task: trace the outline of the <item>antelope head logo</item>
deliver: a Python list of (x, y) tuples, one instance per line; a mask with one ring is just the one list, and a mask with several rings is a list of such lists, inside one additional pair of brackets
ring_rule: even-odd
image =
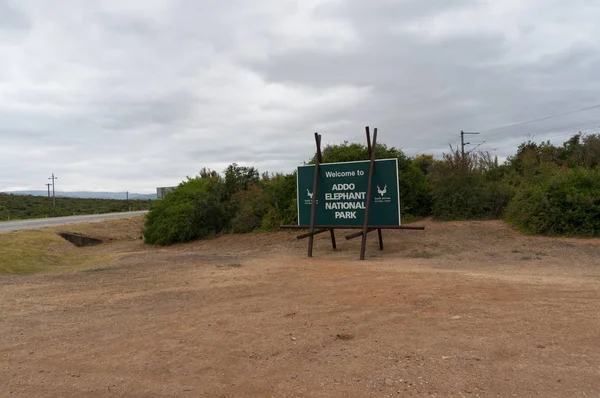
[(307, 193), (308, 197), (312, 199), (313, 197), (313, 193), (311, 193), (308, 189), (307, 187)]
[(387, 186), (386, 184), (382, 190), (378, 185), (377, 188), (377, 189), (380, 195), (383, 196), (384, 196), (387, 191)]

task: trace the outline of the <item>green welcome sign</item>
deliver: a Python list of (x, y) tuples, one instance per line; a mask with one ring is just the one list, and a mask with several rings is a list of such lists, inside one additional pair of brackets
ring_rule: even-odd
[[(319, 170), (316, 203), (315, 225), (330, 226), (360, 226), (364, 225), (370, 161), (365, 161), (319, 164)], [(398, 164), (397, 159), (375, 160), (374, 166), (368, 225), (373, 226), (396, 226), (401, 224), (398, 178)], [(298, 166), (297, 181), (298, 225), (309, 226), (313, 194), (314, 165)]]

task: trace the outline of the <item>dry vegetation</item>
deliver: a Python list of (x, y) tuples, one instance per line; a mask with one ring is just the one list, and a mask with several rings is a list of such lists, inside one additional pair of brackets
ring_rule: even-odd
[[(68, 229), (114, 239), (108, 244), (82, 250), (100, 256), (112, 252), (117, 257), (87, 270), (35, 276), (0, 277), (0, 355), (0, 395), (27, 396), (183, 396), (196, 397), (273, 396), (536, 396), (600, 396), (600, 261), (600, 240), (523, 236), (498, 221), (440, 223), (424, 220), (426, 231), (384, 231), (385, 251), (377, 251), (376, 234), (370, 237), (367, 262), (357, 262), (359, 240), (347, 241), (338, 233), (339, 251), (332, 252), (326, 235), (315, 240), (315, 258), (305, 259), (306, 241), (297, 241), (292, 233), (233, 235), (165, 248), (149, 248), (136, 239), (140, 225), (134, 221), (98, 223)], [(6, 234), (16, 239), (26, 235)]]

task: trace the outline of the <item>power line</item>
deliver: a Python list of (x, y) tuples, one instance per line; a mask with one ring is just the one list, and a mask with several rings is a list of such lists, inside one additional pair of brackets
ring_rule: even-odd
[(530, 133), (533, 136), (539, 134), (555, 132), (565, 129), (570, 129), (574, 128), (578, 129), (587, 128), (593, 127), (595, 129), (600, 122), (600, 118), (596, 120), (591, 120), (586, 122), (580, 123), (576, 123), (559, 127), (550, 128)]
[(475, 150), (487, 142), (485, 141), (484, 141), (480, 143), (474, 147), (474, 148), (467, 152), (467, 154), (471, 154), (470, 153), (475, 151)]
[[(549, 137), (544, 137), (544, 140), (551, 140), (557, 138), (566, 136), (574, 134), (574, 132), (572, 131), (568, 131), (570, 132), (567, 132)], [(586, 129), (586, 131), (580, 131), (583, 133), (588, 133), (597, 129), (600, 129), (600, 126), (589, 129)], [(496, 151), (503, 147), (501, 145), (500, 148), (498, 148), (488, 149), (491, 151)], [(486, 149), (481, 149), (484, 150)]]
[[(548, 140), (564, 136), (573, 134), (573, 132), (568, 132), (566, 133), (562, 133), (564, 134), (557, 135), (550, 137), (545, 137), (546, 140)], [(587, 130), (589, 131), (584, 131), (581, 133), (586, 133), (590, 131), (596, 130), (596, 129), (600, 128), (600, 126)]]
[[(600, 108), (600, 104), (591, 106), (571, 111), (522, 122), (486, 130), (482, 130), (475, 133), (468, 133), (471, 134), (487, 133), (524, 125), (540, 121), (546, 120), (576, 113), (597, 108)], [(559, 127), (553, 127), (527, 134), (529, 136), (550, 132), (561, 129), (576, 127), (580, 126), (580, 128), (587, 127), (591, 124), (600, 123), (600, 118), (595, 120), (590, 120), (586, 122), (580, 122)], [(505, 137), (484, 141), (484, 143), (489, 143), (519, 138), (515, 136), (513, 137)], [(461, 132), (461, 149), (464, 150), (464, 146), (470, 143), (464, 143), (463, 138), (465, 132)], [(569, 132), (561, 135), (571, 134)]]
[[(559, 126), (551, 127), (533, 132), (527, 134), (527, 136), (533, 136), (539, 134), (548, 133), (563, 129), (578, 128), (588, 128), (596, 125), (600, 123), (600, 119), (594, 119), (596, 120), (591, 120), (584, 122), (573, 123), (565, 125)], [(519, 138), (514, 136), (512, 137), (505, 137), (494, 139), (488, 140), (487, 143), (493, 142), (504, 141)]]
[(544, 117), (527, 121), (509, 125), (481, 131), (479, 132), (491, 132), (520, 126), (536, 122), (550, 119), (558, 117), (572, 114), (596, 108), (600, 108), (600, 104), (572, 111), (562, 113)]

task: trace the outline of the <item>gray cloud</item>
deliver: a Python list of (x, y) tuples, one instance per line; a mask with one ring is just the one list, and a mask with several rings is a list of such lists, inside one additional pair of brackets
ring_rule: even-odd
[(15, 31), (26, 30), (31, 27), (31, 22), (26, 13), (25, 14), (19, 6), (19, 2), (12, 0), (4, 0), (0, 2), (0, 40), (4, 32), (5, 35), (9, 31)]
[[(42, 187), (51, 171), (58, 175), (63, 189), (153, 191), (154, 187), (175, 184), (206, 166), (220, 171), (232, 162), (257, 166), (263, 171), (290, 171), (313, 154), (313, 132), (320, 131), (326, 144), (363, 139), (364, 125), (378, 126), (382, 142), (403, 148), (410, 155), (423, 152), (439, 154), (458, 141), (459, 130), (484, 130), (599, 103), (600, 53), (598, 41), (600, 5), (581, 0), (565, 4), (559, 1), (473, 0), (432, 1), (352, 0), (268, 1), (264, 0), (219, 2), (184, 0), (91, 0), (86, 2), (29, 0), (0, 0), (0, 189)], [(582, 128), (590, 130), (600, 125), (600, 109), (518, 127), (483, 133), (476, 140), (502, 157), (511, 154), (517, 144), (528, 137), (562, 139)]]

